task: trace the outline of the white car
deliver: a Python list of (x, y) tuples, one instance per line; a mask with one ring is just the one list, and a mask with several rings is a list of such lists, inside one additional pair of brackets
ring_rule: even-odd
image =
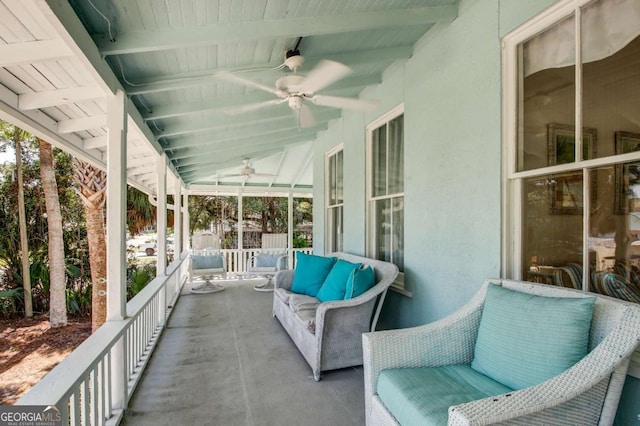
[(148, 256), (152, 256), (156, 253), (157, 247), (157, 245), (155, 241), (149, 240), (138, 245), (138, 250), (140, 251), (144, 251), (144, 253)]

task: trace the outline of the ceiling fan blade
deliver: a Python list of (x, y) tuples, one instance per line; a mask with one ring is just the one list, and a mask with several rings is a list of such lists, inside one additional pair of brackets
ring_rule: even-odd
[(348, 66), (334, 61), (326, 60), (321, 60), (313, 70), (312, 69), (300, 85), (292, 85), (290, 88), (291, 90), (307, 94), (312, 94), (326, 87), (350, 74), (352, 71)]
[(370, 100), (322, 95), (316, 95), (311, 98), (311, 101), (315, 104), (323, 106), (361, 111), (373, 111), (379, 106), (379, 102), (375, 100)]
[(276, 174), (264, 173), (253, 173), (252, 176), (261, 177), (274, 177), (278, 176)]
[(229, 174), (219, 175), (218, 178), (220, 179), (227, 178), (236, 177), (247, 176), (244, 174), (238, 173), (236, 174)]
[(216, 74), (216, 76), (229, 82), (236, 83), (255, 88), (271, 93), (277, 96), (282, 98), (286, 96), (286, 93), (283, 91), (263, 84), (253, 80), (246, 79), (235, 74), (230, 73), (226, 72), (221, 72)]
[(286, 99), (275, 99), (271, 100), (255, 103), (233, 108), (225, 109), (224, 112), (229, 115), (238, 115), (249, 112), (256, 111), (261, 109), (272, 105), (276, 105), (286, 101)]
[(307, 128), (314, 127), (317, 123), (313, 114), (311, 110), (307, 105), (303, 104), (297, 111), (299, 128)]

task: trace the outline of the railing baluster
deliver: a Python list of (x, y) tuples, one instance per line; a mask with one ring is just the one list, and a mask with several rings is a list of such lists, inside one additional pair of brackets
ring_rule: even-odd
[(69, 403), (70, 409), (69, 411), (70, 425), (75, 426), (81, 426), (81, 421), (80, 394), (79, 395), (80, 389), (77, 389), (70, 397)]
[[(113, 402), (112, 393), (112, 382), (111, 377), (112, 371), (111, 356), (111, 352), (107, 352), (104, 361), (105, 369), (104, 373), (105, 377), (105, 418), (107, 419), (111, 418), (112, 414), (112, 400)], [(126, 360), (124, 365), (127, 365)]]
[(168, 275), (164, 277), (157, 277), (135, 297), (127, 303), (127, 319), (107, 321), (100, 329), (86, 340), (77, 350), (82, 352), (73, 352), (16, 403), (18, 405), (46, 405), (54, 402), (69, 425), (76, 426), (93, 426), (102, 425), (109, 420), (118, 422), (129, 399), (129, 390), (133, 388), (142, 375), (142, 370), (150, 356), (150, 352), (157, 342), (158, 335), (166, 325), (168, 305), (175, 302), (174, 298), (179, 296), (183, 276), (187, 274), (188, 258), (182, 258), (170, 265)]

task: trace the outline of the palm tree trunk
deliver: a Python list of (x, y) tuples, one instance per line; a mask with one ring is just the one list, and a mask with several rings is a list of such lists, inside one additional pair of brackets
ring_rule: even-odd
[(48, 251), (50, 275), (50, 327), (67, 326), (65, 258), (62, 222), (62, 218), (53, 163), (52, 147), (48, 142), (38, 139), (40, 148), (40, 170), (47, 214), (48, 233)]
[(26, 317), (33, 317), (32, 296), (30, 273), (30, 268), (26, 222), (22, 169), (21, 144), (21, 138), (16, 130), (15, 144), (16, 154), (16, 169), (18, 189), (18, 215), (19, 213), (21, 251), (24, 295), (25, 313)]
[(87, 234), (92, 282), (92, 331), (94, 332), (106, 321), (107, 279), (105, 225), (103, 208), (106, 202), (105, 192), (107, 180), (106, 173), (90, 164), (76, 159), (74, 163), (75, 179), (79, 187), (78, 192), (84, 204), (87, 224)]

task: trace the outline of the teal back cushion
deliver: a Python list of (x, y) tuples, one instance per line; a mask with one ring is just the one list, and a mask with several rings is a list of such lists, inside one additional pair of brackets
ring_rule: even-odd
[(347, 282), (351, 274), (362, 265), (359, 263), (352, 263), (339, 258), (332, 268), (321, 287), (316, 296), (321, 302), (326, 302), (336, 300), (344, 300), (347, 286)]
[(218, 254), (218, 255), (191, 255), (192, 267), (194, 269), (206, 269), (223, 268), (223, 260), (222, 255)]
[(315, 297), (333, 266), (335, 258), (298, 253), (296, 259), (296, 266), (291, 291), (300, 294), (304, 294)]
[(375, 272), (371, 266), (363, 266), (354, 270), (347, 281), (345, 295), (344, 299), (346, 300), (357, 297), (365, 292), (375, 285)]
[(541, 383), (563, 372), (585, 357), (588, 352), (589, 335), (595, 298), (591, 297), (563, 298), (538, 296), (506, 289), (496, 285), (489, 285), (479, 328), (472, 368), (513, 389), (520, 389)]

